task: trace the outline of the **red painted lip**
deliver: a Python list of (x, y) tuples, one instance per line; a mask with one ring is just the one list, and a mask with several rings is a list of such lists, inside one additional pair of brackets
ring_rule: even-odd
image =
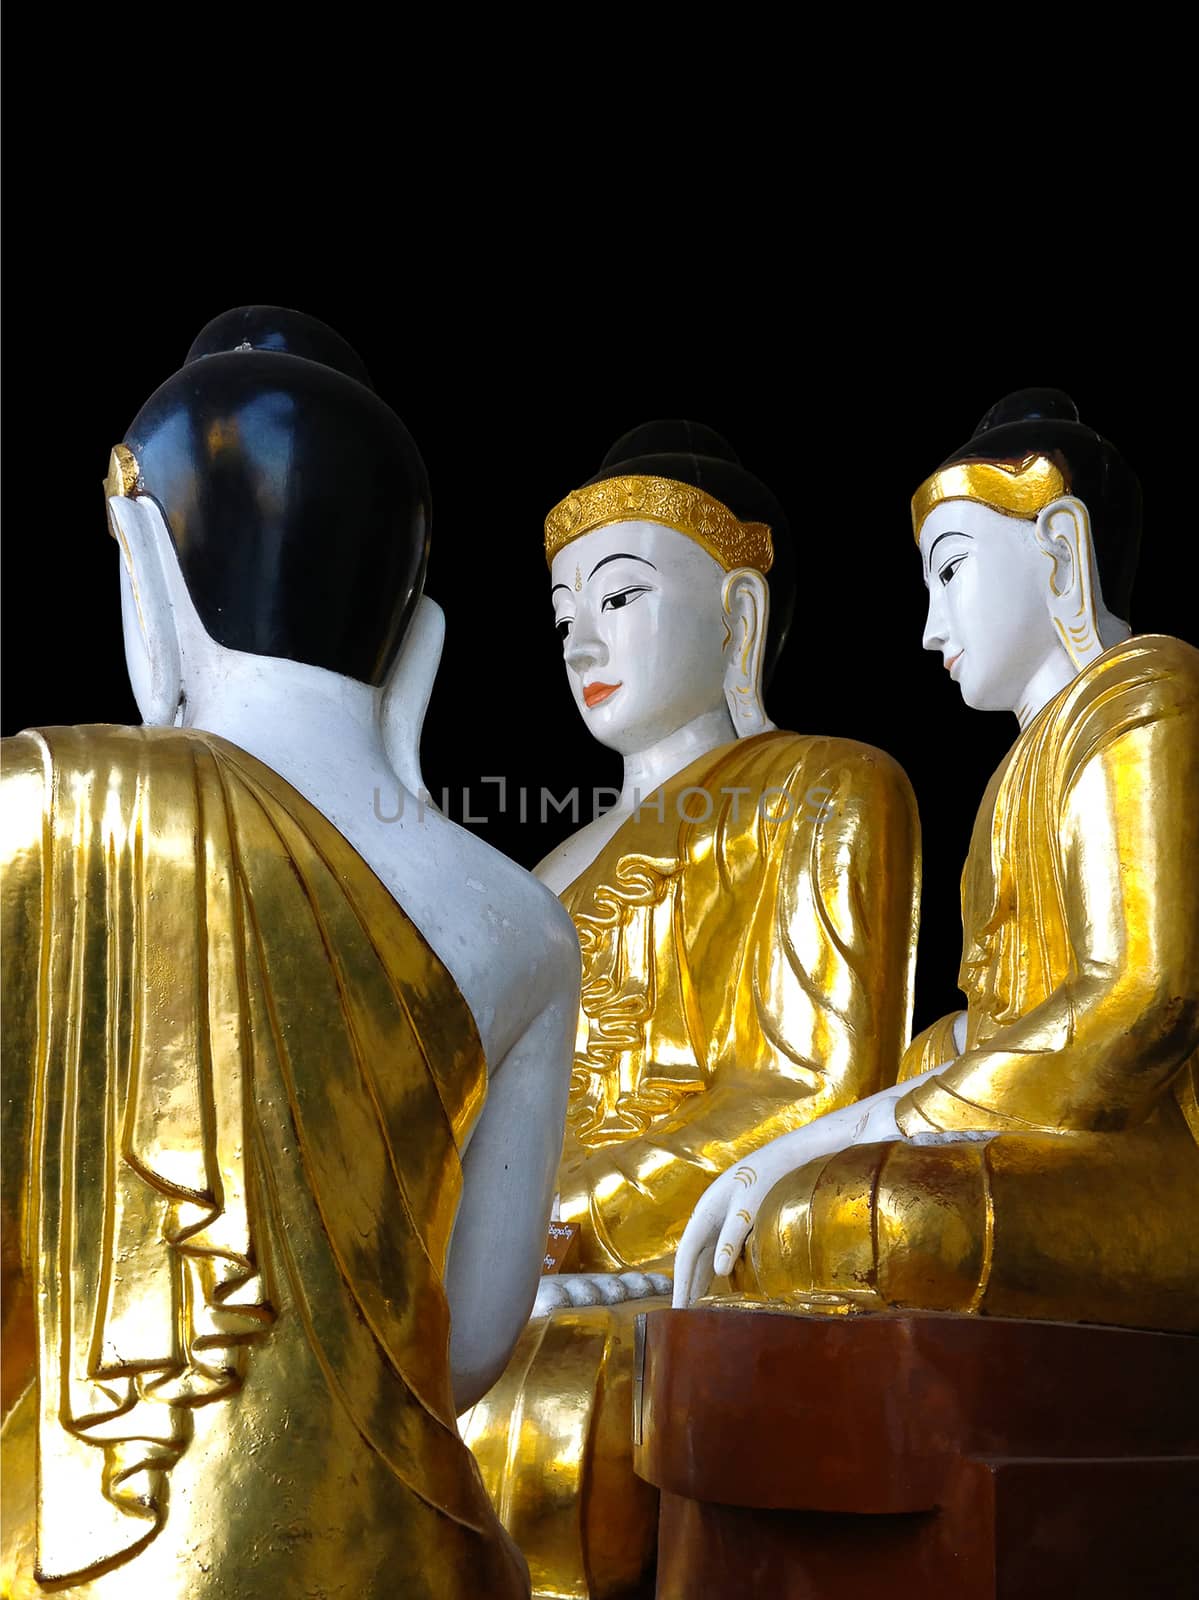
[(945, 670), (950, 671), (964, 653), (964, 650), (957, 652), (954, 656), (945, 659), (943, 663)]
[(611, 684), (595, 682), (584, 687), (583, 692), (583, 698), (587, 707), (591, 708), (607, 699), (621, 687), (621, 683)]

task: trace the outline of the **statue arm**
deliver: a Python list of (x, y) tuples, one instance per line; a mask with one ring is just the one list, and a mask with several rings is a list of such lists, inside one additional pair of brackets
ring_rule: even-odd
[(449, 1250), (445, 1281), (451, 1312), (450, 1364), (457, 1412), (474, 1405), (499, 1377), (532, 1308), (540, 1276), (562, 1142), (579, 984), (579, 956), (572, 929), (564, 917), (564, 937), (554, 939), (553, 958), (540, 968), (550, 979), (548, 1000), (491, 1073), (485, 1105), (463, 1156), (463, 1191)]
[(1043, 1002), (912, 1092), (896, 1111), (903, 1132), (1002, 1130), (1075, 1131), (1116, 1129), (1144, 1119), (1199, 1042), (1199, 824), (1199, 695), (1174, 688), (1169, 704), (1119, 719), (1103, 739), (1084, 726), (1072, 742), (1086, 752), (1064, 784), (1058, 864), (1072, 954), (1069, 976)]
[[(714, 1179), (753, 1150), (894, 1080), (910, 1024), (919, 878), (919, 832), (914, 797), (901, 767), (879, 752), (840, 747), (824, 774), (807, 765), (795, 775), (791, 819), (778, 827), (736, 994), (723, 996), (731, 1021), (723, 1030), (708, 1085), (638, 1139), (580, 1154), (563, 1166), (561, 1216), (582, 1228), (584, 1261), (611, 1270), (669, 1268), (689, 1215)], [(820, 789), (825, 816), (814, 826), (802, 819), (805, 795)], [(728, 983), (726, 963), (717, 974), (722, 987)]]

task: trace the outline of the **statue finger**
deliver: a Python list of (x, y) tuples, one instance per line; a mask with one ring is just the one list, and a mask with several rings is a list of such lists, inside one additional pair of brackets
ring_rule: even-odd
[(545, 1315), (555, 1309), (572, 1303), (570, 1294), (560, 1279), (554, 1276), (543, 1276), (539, 1282), (532, 1315), (537, 1316)]
[(636, 1271), (627, 1271), (620, 1274), (620, 1280), (628, 1299), (634, 1299), (645, 1298), (657, 1292), (648, 1274)]
[(706, 1293), (710, 1286), (714, 1275), (714, 1267), (715, 1245), (708, 1245), (700, 1251), (694, 1268), (690, 1286), (689, 1301), (693, 1301)]
[(676, 1252), (672, 1304), (675, 1309), (682, 1309), (688, 1306), (694, 1268), (699, 1255), (703, 1239), (707, 1230), (698, 1214), (692, 1217), (685, 1230)]
[(741, 1252), (745, 1240), (753, 1224), (753, 1215), (746, 1203), (728, 1212), (718, 1239), (715, 1250), (714, 1269), (717, 1275), (726, 1276), (731, 1272)]
[(604, 1303), (607, 1298), (599, 1284), (587, 1275), (572, 1275), (566, 1280), (571, 1303), (577, 1306), (595, 1305)]

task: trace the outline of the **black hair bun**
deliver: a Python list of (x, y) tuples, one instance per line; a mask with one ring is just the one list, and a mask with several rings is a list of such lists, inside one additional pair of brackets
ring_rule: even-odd
[(644, 423), (623, 434), (607, 452), (601, 464), (601, 470), (636, 459), (657, 455), (677, 456), (686, 455), (709, 458), (739, 465), (739, 457), (725, 439), (716, 431), (702, 424), (683, 419), (663, 419)]
[(1061, 390), (1050, 388), (1026, 388), (1009, 394), (994, 404), (987, 412), (974, 430), (974, 437), (996, 428), (1009, 424), (1035, 420), (1054, 420), (1077, 423), (1079, 419), (1078, 409), (1071, 397)]
[(318, 319), (301, 312), (281, 307), (254, 305), (235, 308), (221, 314), (207, 323), (194, 340), (185, 359), (185, 366), (203, 358), (222, 354), (255, 351), (283, 353), (313, 361), (339, 372), (368, 387), (372, 387), (367, 369), (355, 350), (333, 329)]

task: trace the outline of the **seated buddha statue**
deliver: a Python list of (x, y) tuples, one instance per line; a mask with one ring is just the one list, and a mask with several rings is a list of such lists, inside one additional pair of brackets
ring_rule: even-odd
[(973, 436), (923, 483), (913, 499), (913, 523), (929, 597), (924, 647), (939, 652), (968, 706), (1014, 713), (1020, 732), (981, 800), (962, 880), (963, 952), (959, 980), (968, 1004), (912, 1041), (895, 1088), (769, 1145), (716, 1180), (687, 1227), (675, 1281), (676, 1305), (701, 1295), (714, 1269), (751, 1297), (780, 1297), (813, 1310), (901, 1308), (1114, 1324), (1173, 1332), (1199, 1326), (1199, 651), (1174, 638), (1131, 634), (1126, 619), (1140, 533), (1140, 488), (1116, 449), (1079, 421), (1067, 396), (1042, 389), (1009, 395), (988, 413)]
[(716, 1172), (780, 1133), (893, 1082), (910, 1027), (920, 845), (913, 796), (902, 770), (884, 753), (848, 739), (781, 732), (766, 717), (762, 695), (793, 609), (794, 569), (785, 517), (775, 498), (714, 432), (691, 423), (654, 423), (622, 437), (593, 479), (549, 512), (544, 537), (556, 623), (572, 695), (589, 731), (625, 761), (617, 805), (567, 838), (536, 870), (570, 912), (583, 952), (583, 983), (559, 1185), (559, 1219), (576, 1227), (577, 1272), (544, 1279), (535, 1315), (501, 1381), (462, 1423), (507, 1526), (528, 1558), (535, 1594), (597, 1596), (634, 1593), (653, 1563), (657, 1493), (631, 1473), (631, 1391), (635, 1313), (668, 1286), (676, 1246), (692, 1209)]
[[(440, 650), (440, 613), (421, 596), (429, 539), (428, 479), (413, 440), (334, 331), (298, 313), (254, 306), (218, 317), (140, 412), (111, 458), (107, 505), (119, 552), (126, 657), (144, 727), (47, 727), (6, 741), (3, 787), (4, 1265), (3, 1594), (204, 1600), (238, 1596), (528, 1596), (527, 1568), (497, 1518), (454, 1419), (502, 1370), (533, 1303), (560, 1152), (578, 988), (578, 946), (567, 914), (535, 879), (418, 800), (417, 740)], [(371, 798), (399, 775), (409, 806), (384, 825)]]

